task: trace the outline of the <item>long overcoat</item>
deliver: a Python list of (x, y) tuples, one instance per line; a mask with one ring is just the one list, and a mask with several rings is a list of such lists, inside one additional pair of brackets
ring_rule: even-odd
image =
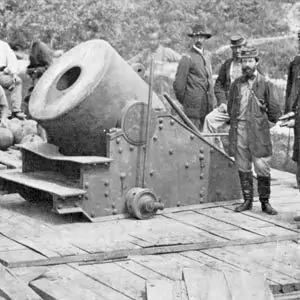
[[(280, 106), (278, 102), (272, 95), (272, 91), (269, 84), (266, 80), (265, 77), (258, 73), (252, 87), (252, 95), (249, 100), (248, 108), (247, 127), (247, 133), (249, 140), (249, 147), (252, 155), (259, 158), (262, 157), (267, 157), (272, 155), (272, 146), (270, 134), (270, 127), (269, 122), (276, 123), (281, 114)], [(235, 156), (237, 145), (237, 138), (238, 118), (240, 111), (240, 106), (242, 97), (241, 92), (241, 85), (246, 82), (243, 76), (235, 80), (230, 89), (228, 103), (228, 111), (230, 118), (229, 145), (229, 153), (231, 156)]]
[(212, 110), (215, 105), (212, 76), (211, 59), (211, 54), (205, 49), (201, 55), (195, 48), (191, 48), (189, 52), (183, 55), (179, 63), (173, 85), (174, 90), (177, 100), (183, 105), (186, 115), (191, 118), (196, 118), (200, 119), (205, 117)]

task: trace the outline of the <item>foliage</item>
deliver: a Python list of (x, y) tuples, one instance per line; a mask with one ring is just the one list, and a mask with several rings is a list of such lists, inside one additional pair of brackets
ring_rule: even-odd
[[(22, 49), (28, 49), (33, 39), (39, 38), (54, 47), (66, 50), (83, 41), (95, 38), (103, 38), (110, 42), (126, 60), (140, 51), (146, 46), (145, 32), (150, 24), (159, 24), (162, 30), (162, 43), (168, 45), (181, 53), (185, 51), (189, 45), (190, 41), (187, 36), (190, 26), (196, 23), (203, 23), (211, 30), (214, 35), (208, 42), (207, 46), (211, 51), (228, 42), (230, 36), (237, 33), (252, 37), (279, 35), (289, 30), (282, 17), (286, 6), (293, 4), (295, 0), (181, 0), (41, 0), (3, 0), (0, 4), (0, 15), (1, 25), (0, 38), (5, 39), (15, 48)], [(277, 46), (275, 50), (269, 47), (271, 52), (279, 61), (280, 69), (282, 62), (277, 50), (283, 54), (284, 49)]]

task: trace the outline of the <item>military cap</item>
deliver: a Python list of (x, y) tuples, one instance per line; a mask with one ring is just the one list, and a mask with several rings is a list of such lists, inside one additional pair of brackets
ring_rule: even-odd
[(239, 35), (235, 35), (237, 36), (232, 36), (230, 40), (231, 41), (231, 45), (229, 46), (233, 47), (237, 47), (244, 46), (247, 44), (247, 40), (243, 37)]
[(256, 48), (252, 47), (249, 47), (245, 46), (241, 49), (240, 58), (256, 58), (254, 59), (258, 60), (258, 52)]

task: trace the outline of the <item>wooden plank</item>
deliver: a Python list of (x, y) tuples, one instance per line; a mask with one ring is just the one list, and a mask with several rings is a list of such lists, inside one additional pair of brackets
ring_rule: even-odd
[(137, 249), (123, 250), (109, 251), (104, 253), (86, 254), (75, 255), (62, 257), (45, 259), (41, 259), (36, 261), (26, 260), (18, 262), (13, 262), (9, 263), (9, 267), (14, 268), (18, 267), (50, 265), (70, 263), (92, 261), (101, 261), (124, 258), (124, 257), (142, 255), (162, 254), (171, 253), (176, 253), (188, 251), (202, 250), (216, 248), (220, 248), (224, 247), (233, 246), (255, 244), (261, 244), (273, 242), (285, 241), (292, 240), (296, 240), (300, 239), (300, 234), (295, 234), (288, 236), (276, 236), (264, 237), (251, 240), (247, 240), (243, 239), (239, 240), (223, 241), (215, 241), (182, 245), (160, 246), (156, 247), (142, 248)]
[(231, 300), (235, 298), (232, 298), (225, 278), (223, 272), (211, 269), (195, 268), (189, 269), (183, 269), (183, 276), (187, 289), (188, 296), (189, 300), (197, 300), (201, 299), (206, 300)]
[(186, 291), (183, 290), (184, 286), (181, 281), (156, 280), (148, 280), (146, 284), (147, 300), (187, 300), (187, 296)]
[(0, 295), (1, 295), (9, 300), (22, 300), (26, 299), (31, 300), (41, 300), (41, 298), (23, 282), (17, 278), (12, 275), (9, 271), (5, 269), (1, 269), (0, 272)]
[[(282, 286), (289, 285), (292, 283), (290, 277), (285, 275), (286, 274), (279, 273), (269, 268), (250, 260), (246, 252), (242, 255), (243, 254), (238, 254), (228, 251), (226, 247), (221, 249), (213, 249), (197, 252), (188, 252), (183, 254), (190, 257), (194, 257), (194, 259), (203, 260), (203, 254), (209, 256), (210, 258), (214, 258), (221, 262), (227, 263), (241, 270), (246, 271), (250, 273), (260, 274), (264, 274), (268, 279), (269, 284), (271, 285), (274, 292), (279, 292), (282, 288)], [(227, 269), (222, 268), (223, 271)]]
[(287, 293), (275, 294), (274, 297), (276, 300), (299, 300), (300, 298), (300, 292), (298, 291), (295, 292)]
[(9, 167), (9, 168), (20, 169), (22, 168), (22, 160), (19, 158), (11, 154), (10, 154), (5, 151), (0, 151), (0, 163), (5, 165)]
[(23, 261), (30, 261), (33, 263), (37, 262), (35, 261), (40, 261), (45, 259), (45, 257), (29, 249), (24, 249), (26, 250), (15, 250), (11, 251), (11, 250), (0, 252), (0, 262), (6, 266), (8, 266), (12, 264), (17, 264), (21, 263), (21, 265)]
[(41, 276), (45, 273), (49, 271), (49, 268), (44, 266), (40, 267), (23, 268), (19, 268), (11, 269), (10, 272), (11, 273), (16, 277), (20, 278), (21, 280), (27, 284)]
[(0, 234), (0, 252), (4, 252), (16, 250), (25, 250), (26, 248), (25, 246), (21, 245), (20, 244), (15, 242), (8, 238)]
[(257, 274), (253, 275), (243, 271), (229, 272), (224, 271), (224, 273), (229, 290), (231, 295), (231, 299), (256, 300), (275, 300), (264, 276)]
[(95, 265), (85, 266), (79, 266), (73, 265), (76, 269), (97, 281), (109, 287), (114, 290), (116, 290), (128, 297), (136, 300), (143, 299), (143, 295), (142, 291), (145, 292), (145, 280), (114, 263), (110, 263), (106, 264)]
[[(57, 300), (66, 299), (86, 299), (82, 294), (83, 291), (90, 291), (90, 294), (86, 294), (92, 298), (89, 299), (122, 300), (129, 300), (129, 298), (101, 283), (96, 281), (70, 266), (64, 265), (66, 266), (57, 266), (53, 267), (46, 273), (40, 278), (31, 282), (30, 285), (32, 288), (38, 290), (40, 293), (45, 295), (46, 299), (53, 299)], [(78, 289), (74, 289), (75, 286)]]

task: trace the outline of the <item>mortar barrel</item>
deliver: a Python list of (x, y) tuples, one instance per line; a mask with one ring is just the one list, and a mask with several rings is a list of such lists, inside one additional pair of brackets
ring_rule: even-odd
[[(49, 142), (59, 147), (61, 152), (66, 155), (106, 155), (106, 134), (109, 129), (118, 126), (122, 117), (122, 111), (128, 102), (133, 100), (147, 102), (149, 87), (140, 77), (114, 49), (109, 43), (103, 40), (92, 40), (81, 43), (62, 55), (42, 76), (33, 90), (29, 105), (29, 111), (31, 116), (40, 123), (47, 132)], [(158, 96), (154, 93), (152, 108), (157, 109), (165, 109), (164, 105)]]

